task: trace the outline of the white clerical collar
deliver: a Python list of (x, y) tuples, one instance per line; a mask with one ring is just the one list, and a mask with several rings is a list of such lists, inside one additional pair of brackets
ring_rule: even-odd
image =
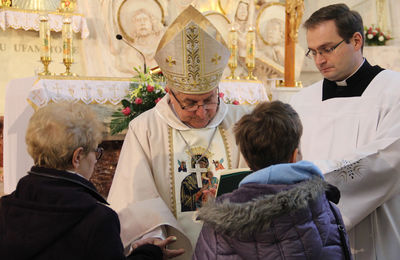
[(363, 61), (355, 71), (349, 76), (345, 79), (341, 81), (337, 81), (335, 82), (337, 86), (347, 86), (347, 82), (346, 81), (358, 71), (364, 63), (365, 62), (365, 58), (363, 58)]
[[(155, 107), (155, 110), (162, 120), (166, 123), (171, 127), (178, 130), (188, 130), (193, 128), (188, 126), (181, 121), (177, 115), (173, 108), (170, 104), (170, 97), (168, 93), (159, 101)], [(221, 101), (215, 116), (214, 117), (205, 128), (214, 128), (218, 126), (223, 120), (228, 112), (228, 108), (226, 104), (221, 100)]]

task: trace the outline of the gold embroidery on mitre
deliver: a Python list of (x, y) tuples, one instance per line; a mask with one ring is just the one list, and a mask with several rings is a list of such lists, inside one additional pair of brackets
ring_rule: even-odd
[(200, 74), (200, 57), (199, 50), (200, 52), (199, 45), (199, 30), (198, 26), (194, 25), (192, 25), (185, 28), (185, 43), (187, 55), (188, 80), (188, 81), (194, 83), (192, 84), (196, 84), (199, 82)]
[(220, 56), (216, 53), (212, 59), (211, 60), (213, 63), (217, 65), (220, 60), (221, 60), (221, 56)]
[(168, 64), (168, 66), (176, 65), (176, 61), (174, 60), (173, 59), (171, 56), (168, 56), (166, 60), (166, 61)]
[[(230, 53), (221, 35), (208, 19), (192, 6), (188, 6), (176, 19), (169, 27), (162, 38), (157, 49), (155, 56), (157, 62), (167, 80), (167, 84), (171, 89), (188, 94), (200, 94), (209, 92), (218, 86), (220, 79), (229, 59)], [(169, 58), (172, 52), (174, 55), (175, 66), (172, 66)]]

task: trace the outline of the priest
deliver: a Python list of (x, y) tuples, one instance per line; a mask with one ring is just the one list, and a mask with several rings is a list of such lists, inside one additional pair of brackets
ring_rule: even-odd
[[(218, 178), (222, 169), (247, 167), (236, 146), (232, 130), (234, 124), (247, 112), (247, 107), (228, 105), (219, 99), (218, 85), (230, 54), (222, 37), (215, 27), (198, 11), (190, 5), (176, 19), (169, 27), (162, 38), (157, 49), (155, 58), (167, 81), (168, 94), (153, 108), (131, 121), (124, 142), (108, 199), (113, 209), (118, 212), (121, 224), (121, 239), (128, 250), (131, 244), (136, 245), (142, 240), (149, 237), (163, 237), (173, 235), (177, 237), (176, 247), (186, 249), (182, 259), (189, 259), (202, 225), (196, 221), (195, 212), (204, 202), (210, 189), (209, 182), (205, 181), (207, 173), (212, 172), (213, 177)], [(216, 168), (212, 161), (218, 161), (223, 165)]]
[(324, 79), (304, 89), (293, 97), (291, 103), (300, 115), (304, 128), (304, 133), (301, 141), (303, 158), (314, 161), (325, 174), (326, 180), (337, 186), (341, 191), (342, 196), (339, 205), (350, 239), (350, 243), (354, 259), (370, 260), (375, 259), (398, 259), (400, 252), (400, 128), (400, 73), (373, 66), (363, 57), (364, 33), (361, 15), (342, 4), (335, 4), (318, 9), (304, 24), (307, 34), (308, 51), (307, 55), (313, 59)]

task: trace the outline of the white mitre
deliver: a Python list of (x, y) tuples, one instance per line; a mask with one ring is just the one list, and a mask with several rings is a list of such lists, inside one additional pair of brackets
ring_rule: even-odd
[(168, 87), (176, 91), (189, 94), (200, 94), (209, 92), (218, 86), (220, 79), (229, 59), (230, 53), (221, 35), (208, 19), (203, 16), (197, 9), (190, 5), (182, 12), (168, 28), (161, 40), (159, 44), (154, 58), (157, 62), (163, 74), (166, 78)]

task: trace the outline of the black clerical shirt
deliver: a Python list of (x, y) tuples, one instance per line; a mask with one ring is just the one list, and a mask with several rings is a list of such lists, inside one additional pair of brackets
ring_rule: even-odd
[(358, 69), (359, 70), (346, 80), (347, 86), (338, 86), (335, 81), (331, 81), (326, 79), (325, 78), (323, 82), (322, 101), (333, 98), (354, 97), (361, 96), (370, 83), (378, 73), (385, 69), (377, 65), (372, 66), (365, 60), (362, 66)]

